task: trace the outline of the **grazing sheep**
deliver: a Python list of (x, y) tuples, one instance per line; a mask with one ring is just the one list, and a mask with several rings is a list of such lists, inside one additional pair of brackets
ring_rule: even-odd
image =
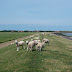
[(40, 52), (45, 45), (45, 42), (40, 43), (40, 41), (36, 46), (36, 52), (38, 49)]
[(35, 37), (34, 39), (39, 39), (41, 37), (37, 36), (39, 37)]
[(44, 35), (46, 33), (41, 33), (41, 35)]
[(32, 51), (32, 49), (37, 43), (34, 41), (29, 41), (31, 42), (27, 41), (26, 42), (28, 46), (27, 47), (27, 52), (29, 48), (29, 51)]
[(49, 46), (49, 40), (45, 38), (44, 37), (43, 42), (48, 43)]
[(27, 52), (29, 48), (30, 51), (32, 51), (32, 49), (34, 45), (34, 41), (27, 42), (26, 40), (26, 42), (28, 46), (27, 47)]
[(33, 38), (35, 36), (30, 36), (27, 38)]
[(14, 43), (11, 43), (12, 46)]
[(33, 41), (33, 39), (30, 40)]
[(33, 38), (35, 36), (30, 36), (30, 38)]
[(24, 41), (17, 42), (19, 41), (15, 40), (16, 45), (17, 47), (17, 51), (19, 51), (19, 46), (22, 46), (23, 49), (23, 45), (25, 50), (25, 46)]
[(52, 36), (51, 32), (50, 35), (51, 36)]

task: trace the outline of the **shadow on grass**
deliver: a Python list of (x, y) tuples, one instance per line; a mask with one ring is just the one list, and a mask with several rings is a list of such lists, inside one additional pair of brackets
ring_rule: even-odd
[(41, 50), (44, 51), (50, 51), (48, 50)]
[[(40, 51), (50, 51), (48, 50), (43, 50), (43, 49)], [(31, 50), (34, 51), (36, 51), (36, 49)]]

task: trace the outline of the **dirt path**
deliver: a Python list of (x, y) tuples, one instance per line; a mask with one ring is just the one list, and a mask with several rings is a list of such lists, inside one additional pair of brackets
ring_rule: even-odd
[[(6, 42), (0, 44), (0, 48), (7, 47), (5, 46), (12, 45), (10, 44), (15, 42), (15, 40), (14, 40)], [(16, 39), (17, 40), (19, 41), (23, 39), (23, 40), (28, 38), (32, 36), (38, 35), (39, 34), (36, 34), (32, 35), (20, 38)]]

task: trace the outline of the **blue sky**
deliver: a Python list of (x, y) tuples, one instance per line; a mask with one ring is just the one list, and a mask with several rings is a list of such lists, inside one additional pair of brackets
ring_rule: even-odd
[(72, 25), (72, 0), (0, 0), (0, 24), (42, 24), (57, 25), (70, 25), (68, 24)]

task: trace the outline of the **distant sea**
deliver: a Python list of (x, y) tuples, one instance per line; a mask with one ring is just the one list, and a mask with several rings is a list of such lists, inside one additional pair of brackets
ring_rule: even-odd
[(72, 31), (72, 25), (64, 25), (66, 24), (62, 25), (53, 25), (49, 24), (51, 25), (47, 24), (0, 24), (0, 31), (3, 30), (22, 30), (20, 31), (28, 30), (32, 31), (36, 30), (45, 31)]
[(67, 36), (72, 37), (72, 33), (62, 33), (62, 34)]

